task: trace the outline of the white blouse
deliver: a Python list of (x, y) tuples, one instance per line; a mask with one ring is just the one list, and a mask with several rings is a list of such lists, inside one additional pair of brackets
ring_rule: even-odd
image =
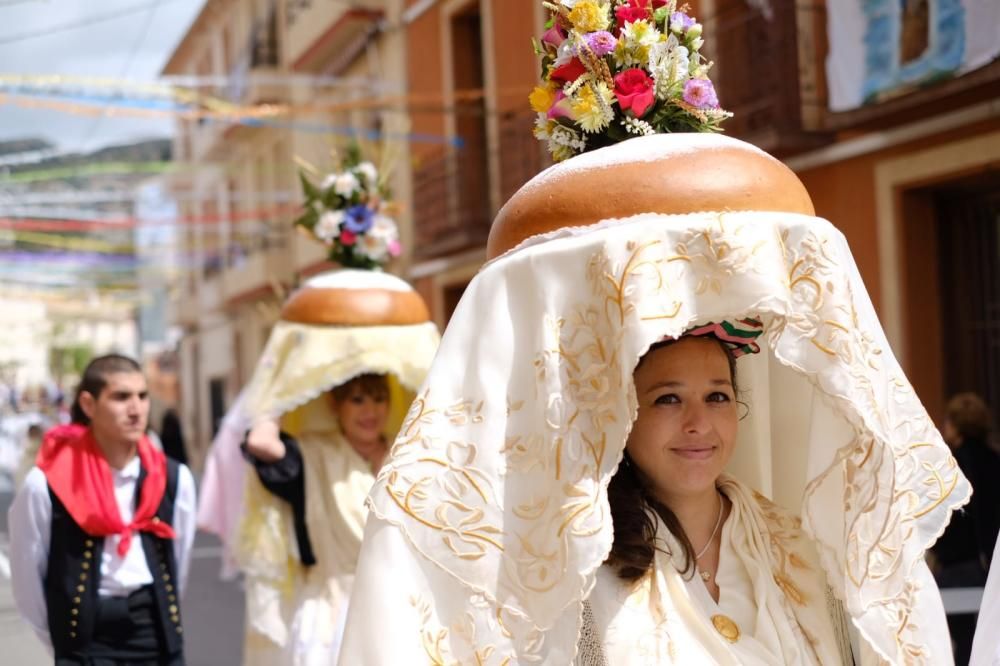
[(781, 662), (781, 652), (771, 652), (767, 645), (774, 645), (778, 638), (773, 635), (773, 625), (758, 615), (753, 586), (750, 574), (733, 545), (731, 521), (727, 518), (721, 530), (719, 562), (715, 579), (720, 591), (718, 603), (714, 600), (701, 576), (695, 573), (685, 583), (688, 593), (707, 619), (719, 614), (724, 615), (734, 621), (742, 633), (738, 642), (745, 653), (740, 655), (745, 666), (770, 666)]

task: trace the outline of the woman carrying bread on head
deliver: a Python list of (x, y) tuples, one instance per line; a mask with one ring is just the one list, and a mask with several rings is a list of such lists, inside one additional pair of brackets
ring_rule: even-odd
[[(364, 502), (401, 422), (427, 372), (440, 338), (422, 298), (404, 281), (379, 269), (382, 262), (399, 253), (395, 224), (384, 216), (385, 197), (372, 164), (356, 160), (318, 185), (307, 185), (307, 213), (296, 223), (330, 247), (330, 260), (345, 267), (310, 277), (286, 300), (249, 384), (244, 389), (231, 425), (244, 425), (242, 451), (252, 471), (241, 476), (221, 472), (211, 475), (215, 510), (206, 509), (201, 522), (228, 532), (227, 548), (245, 579), (246, 603), (245, 665), (304, 666), (335, 664), (367, 511)], [(238, 511), (224, 510), (231, 497), (232, 476), (245, 484)], [(232, 451), (214, 451), (213, 459), (224, 467)], [(230, 437), (215, 446), (237, 447)]]
[(951, 661), (943, 607), (922, 555), (967, 497), (969, 487), (892, 355), (842, 233), (815, 215), (808, 193), (790, 170), (754, 146), (710, 133), (724, 117), (699, 56), (701, 26), (669, 2), (551, 1), (552, 27), (542, 40), (545, 79), (530, 101), (540, 116), (536, 130), (559, 162), (522, 187), (501, 210), (491, 229), (487, 263), (467, 287), (429, 374), (374, 486), (341, 657), (343, 663), (610, 664), (945, 664)]

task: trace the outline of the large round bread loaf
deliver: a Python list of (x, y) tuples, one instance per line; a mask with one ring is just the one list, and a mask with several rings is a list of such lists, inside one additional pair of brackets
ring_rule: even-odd
[(290, 296), (283, 306), (280, 317), (284, 321), (314, 325), (368, 326), (421, 324), (430, 320), (428, 309), (420, 295), (406, 282), (390, 274), (371, 271), (346, 269), (325, 273), (312, 277)]
[(782, 163), (753, 145), (718, 134), (688, 133), (644, 136), (577, 156), (546, 169), (520, 188), (502, 208), (492, 226), (487, 245), (487, 257), (492, 259), (515, 247), (528, 238), (570, 226), (585, 226), (606, 220), (646, 213), (678, 214), (711, 211), (770, 211), (815, 214), (811, 199), (797, 176)]

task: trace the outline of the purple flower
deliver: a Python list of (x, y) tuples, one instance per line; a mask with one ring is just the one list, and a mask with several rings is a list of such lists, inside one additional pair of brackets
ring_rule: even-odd
[(671, 31), (683, 33), (696, 24), (695, 19), (682, 12), (674, 12), (670, 17), (669, 23)]
[(349, 208), (345, 211), (346, 216), (344, 222), (344, 227), (353, 234), (361, 234), (366, 232), (372, 227), (374, 216), (374, 212), (365, 205), (356, 205)]
[(602, 57), (614, 51), (617, 45), (617, 38), (611, 33), (607, 31), (595, 31), (597, 32), (586, 33), (583, 37), (587, 44), (597, 57)]
[(717, 95), (712, 82), (708, 79), (701, 79), (695, 78), (687, 81), (684, 87), (683, 98), (686, 103), (698, 109), (714, 109), (719, 107), (719, 103)]

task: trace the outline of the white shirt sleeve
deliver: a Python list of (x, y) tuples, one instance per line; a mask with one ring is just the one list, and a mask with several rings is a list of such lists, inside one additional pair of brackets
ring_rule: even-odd
[(175, 499), (172, 525), (175, 532), (174, 547), (174, 552), (179, 582), (179, 590), (182, 594), (186, 584), (191, 552), (196, 532), (197, 511), (196, 487), (192, 474), (186, 465), (179, 465), (177, 490)]
[(51, 642), (48, 629), (44, 582), (48, 561), (51, 532), (52, 506), (44, 473), (34, 466), (29, 472), (14, 499), (8, 513), (10, 544), (11, 584), (16, 607), (21, 615), (51, 652)]

